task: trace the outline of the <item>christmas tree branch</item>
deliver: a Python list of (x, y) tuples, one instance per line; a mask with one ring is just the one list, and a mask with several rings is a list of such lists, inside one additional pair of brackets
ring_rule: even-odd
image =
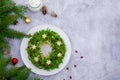
[(0, 80), (10, 80), (14, 78), (16, 80), (27, 80), (27, 79), (29, 75), (30, 69), (28, 69), (24, 66), (18, 67), (14, 67), (14, 66), (10, 68), (7, 68), (7, 66), (11, 61), (11, 57), (6, 58), (2, 57), (4, 56), (0, 54)]
[(18, 15), (14, 14), (16, 15), (11, 15), (5, 16), (0, 19), (1, 20), (0, 25), (0, 32), (4, 29), (6, 28), (16, 20), (18, 19)]
[(0, 36), (0, 53), (3, 53), (5, 49), (9, 49), (10, 48), (8, 44), (8, 41), (6, 39), (5, 40), (3, 36)]
[(26, 13), (27, 7), (23, 6), (16, 6), (13, 8), (13, 12), (22, 18), (24, 18), (23, 14), (24, 14), (25, 11)]
[(4, 73), (3, 73), (6, 69), (6, 67), (11, 60), (11, 58), (10, 57), (6, 58), (2, 58), (4, 57), (0, 54), (1, 55), (0, 60), (0, 80), (1, 80), (1, 79), (4, 75)]
[(29, 70), (25, 68), (23, 69), (18, 72), (18, 77), (17, 75), (16, 80), (26, 80), (29, 75), (28, 75), (30, 71), (31, 70)]
[[(28, 77), (30, 73), (30, 69), (28, 69), (24, 66), (19, 67), (11, 66), (13, 67), (9, 67), (7, 66), (11, 64), (8, 63), (11, 63), (11, 57), (9, 57), (5, 58), (3, 54), (3, 53), (5, 50), (10, 48), (9, 45), (9, 44), (6, 38), (21, 38), (25, 36), (27, 36), (23, 33), (9, 28), (9, 26), (15, 22), (18, 18), (24, 18), (24, 13), (27, 9), (27, 7), (23, 6), (17, 6), (14, 1), (10, 0), (0, 0), (0, 80), (29, 80)], [(41, 80), (37, 78), (36, 78), (35, 80)]]
[(9, 38), (22, 38), (26, 35), (23, 33), (9, 28), (7, 30), (6, 28), (4, 31), (1, 32), (5, 33), (2, 35)]
[(13, 67), (9, 69), (6, 69), (6, 78), (10, 79), (10, 78), (15, 76), (15, 74), (16, 76), (18, 72), (18, 68), (14, 67)]
[(12, 4), (8, 4), (0, 7), (0, 15), (3, 13), (10, 11), (13, 7), (14, 9), (14, 6), (17, 4), (13, 3), (10, 3)]

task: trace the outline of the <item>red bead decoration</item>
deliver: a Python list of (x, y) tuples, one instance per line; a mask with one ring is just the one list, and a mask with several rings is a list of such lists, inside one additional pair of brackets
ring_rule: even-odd
[(14, 65), (18, 63), (18, 59), (17, 58), (13, 58), (12, 61), (13, 66)]

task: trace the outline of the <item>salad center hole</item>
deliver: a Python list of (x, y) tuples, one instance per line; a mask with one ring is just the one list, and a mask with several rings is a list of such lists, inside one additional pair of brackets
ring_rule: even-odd
[(49, 55), (49, 54), (52, 50), (52, 46), (51, 48), (50, 44), (45, 44), (47, 43), (44, 44), (43, 43), (40, 47), (42, 54), (45, 56)]

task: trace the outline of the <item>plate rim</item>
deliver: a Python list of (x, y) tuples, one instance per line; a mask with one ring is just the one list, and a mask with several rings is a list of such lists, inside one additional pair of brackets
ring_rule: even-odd
[[(58, 33), (56, 34), (59, 34), (62, 38), (63, 39), (66, 46), (66, 49), (68, 49), (69, 49), (69, 51), (67, 50), (67, 52), (65, 54), (64, 59), (63, 57), (63, 63), (61, 64), (60, 65), (61, 68), (59, 68), (52, 70), (48, 71), (41, 69), (40, 69), (33, 65), (29, 59), (28, 58), (28, 54), (23, 54), (23, 52), (28, 52), (26, 51), (22, 51), (26, 49), (23, 49), (24, 46), (26, 48), (24, 44), (26, 44), (26, 47), (28, 43), (30, 38), (23, 38), (21, 43), (20, 50), (20, 54), (23, 62), (26, 67), (31, 69), (31, 71), (37, 74), (45, 76), (52, 75), (59, 73), (61, 71), (66, 67), (70, 60), (72, 51), (71, 41), (70, 40), (66, 33), (61, 29), (53, 25), (44, 24), (46, 25), (44, 25), (39, 25), (32, 28), (26, 33), (29, 34), (34, 34), (34, 33), (44, 29), (48, 29), (49, 27), (49, 29), (54, 31)], [(64, 60), (66, 60), (66, 64), (64, 61)], [(24, 42), (28, 41), (27, 42), (27, 43)], [(68, 60), (65, 59), (66, 57), (67, 59)], [(43, 72), (40, 72), (41, 71)], [(51, 72), (53, 73), (50, 73)]]

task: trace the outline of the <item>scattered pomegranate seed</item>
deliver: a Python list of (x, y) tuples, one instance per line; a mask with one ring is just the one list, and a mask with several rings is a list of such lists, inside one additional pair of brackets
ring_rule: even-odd
[(66, 70), (69, 70), (69, 67), (66, 67)]
[(72, 76), (68, 77), (71, 79), (72, 79)]
[(77, 67), (77, 65), (74, 65), (74, 67)]
[(78, 53), (77, 49), (76, 51), (75, 49), (75, 53)]
[(82, 59), (83, 57), (84, 56), (79, 57)]

